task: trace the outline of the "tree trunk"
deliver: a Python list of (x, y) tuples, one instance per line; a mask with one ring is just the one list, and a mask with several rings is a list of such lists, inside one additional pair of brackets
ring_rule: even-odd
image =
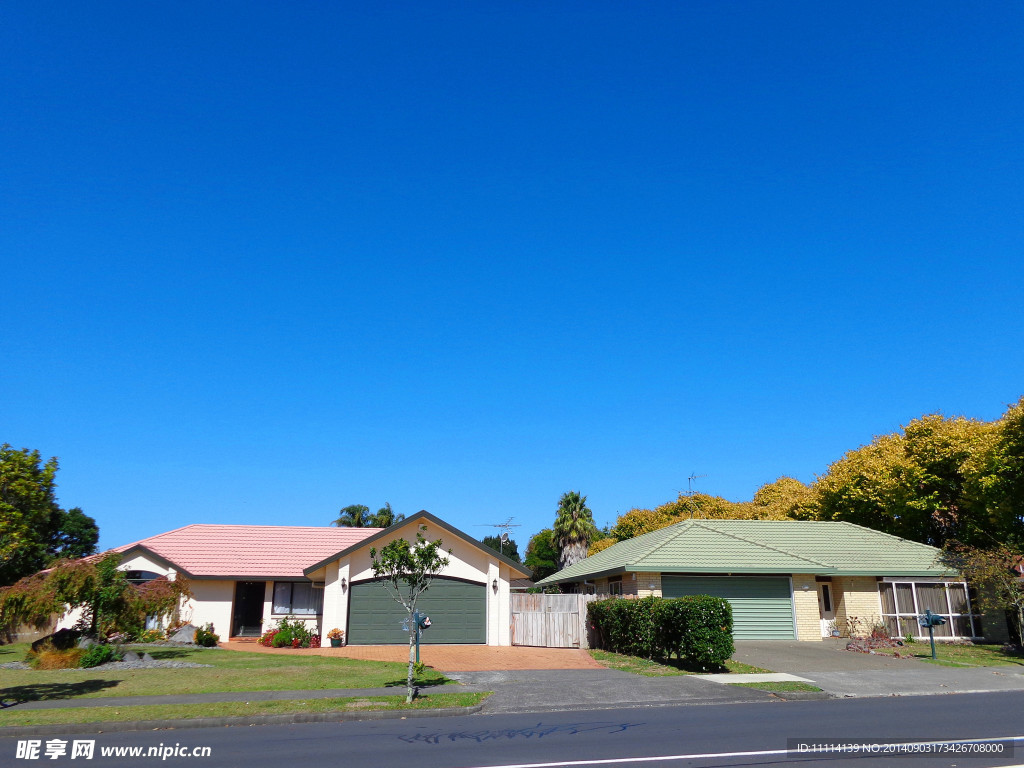
[(414, 695), (413, 681), (414, 677), (415, 653), (415, 642), (418, 629), (414, 620), (415, 613), (414, 611), (409, 614), (410, 635), (409, 640), (409, 659), (407, 673), (407, 696), (406, 703), (411, 705)]

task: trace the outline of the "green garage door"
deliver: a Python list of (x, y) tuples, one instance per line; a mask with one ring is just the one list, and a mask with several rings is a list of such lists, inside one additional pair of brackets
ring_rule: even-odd
[(730, 602), (733, 610), (735, 639), (795, 639), (793, 607), (789, 578), (769, 577), (699, 577), (662, 575), (662, 591), (665, 598), (704, 594), (725, 598)]
[[(432, 626), (423, 631), (421, 643), (482, 644), (486, 642), (486, 585), (448, 579), (435, 579), (418, 600), (418, 610), (431, 618)], [(400, 628), (406, 616), (403, 608), (390, 596), (378, 580), (351, 584), (350, 590), (348, 643), (360, 645), (379, 644), (407, 644), (409, 635)]]

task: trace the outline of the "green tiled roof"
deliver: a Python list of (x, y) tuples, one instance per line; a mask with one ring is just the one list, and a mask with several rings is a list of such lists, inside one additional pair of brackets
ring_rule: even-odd
[(939, 549), (845, 522), (752, 520), (694, 520), (680, 522), (666, 528), (618, 543), (541, 581), (540, 585), (576, 581), (625, 572), (712, 573), (744, 574), (797, 573), (845, 576), (939, 576), (951, 573), (938, 563)]

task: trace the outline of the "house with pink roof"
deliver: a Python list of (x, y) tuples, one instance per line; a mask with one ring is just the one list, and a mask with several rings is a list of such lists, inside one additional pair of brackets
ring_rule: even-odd
[(404, 611), (372, 573), (370, 551), (400, 537), (412, 542), (421, 526), (428, 541), (440, 540), (450, 562), (420, 599), (420, 610), (431, 617), (432, 626), (424, 632), (422, 642), (510, 645), (510, 582), (530, 575), (518, 564), (424, 510), (387, 529), (361, 528), (194, 524), (116, 548), (129, 579), (138, 584), (160, 576), (184, 575), (189, 579), (194, 597), (182, 606), (182, 618), (200, 626), (210, 622), (222, 639), (256, 637), (283, 618), (300, 618), (326, 642), (326, 632), (335, 627), (343, 630), (349, 644), (404, 644), (409, 636), (402, 629)]

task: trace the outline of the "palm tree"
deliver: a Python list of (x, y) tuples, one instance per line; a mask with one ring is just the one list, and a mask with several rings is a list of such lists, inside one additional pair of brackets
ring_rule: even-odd
[(362, 505), (350, 505), (341, 509), (338, 518), (331, 524), (340, 527), (367, 527), (369, 520), (368, 521), (369, 507)]
[(385, 502), (387, 503), (368, 519), (368, 524), (374, 527), (387, 528), (405, 519), (404, 514), (394, 512), (389, 502)]
[(589, 544), (598, 534), (597, 528), (593, 520), (592, 512), (586, 505), (587, 498), (574, 491), (570, 491), (562, 495), (559, 501), (556, 520), (553, 527), (555, 539), (559, 548), (559, 565), (563, 569), (586, 558)]

